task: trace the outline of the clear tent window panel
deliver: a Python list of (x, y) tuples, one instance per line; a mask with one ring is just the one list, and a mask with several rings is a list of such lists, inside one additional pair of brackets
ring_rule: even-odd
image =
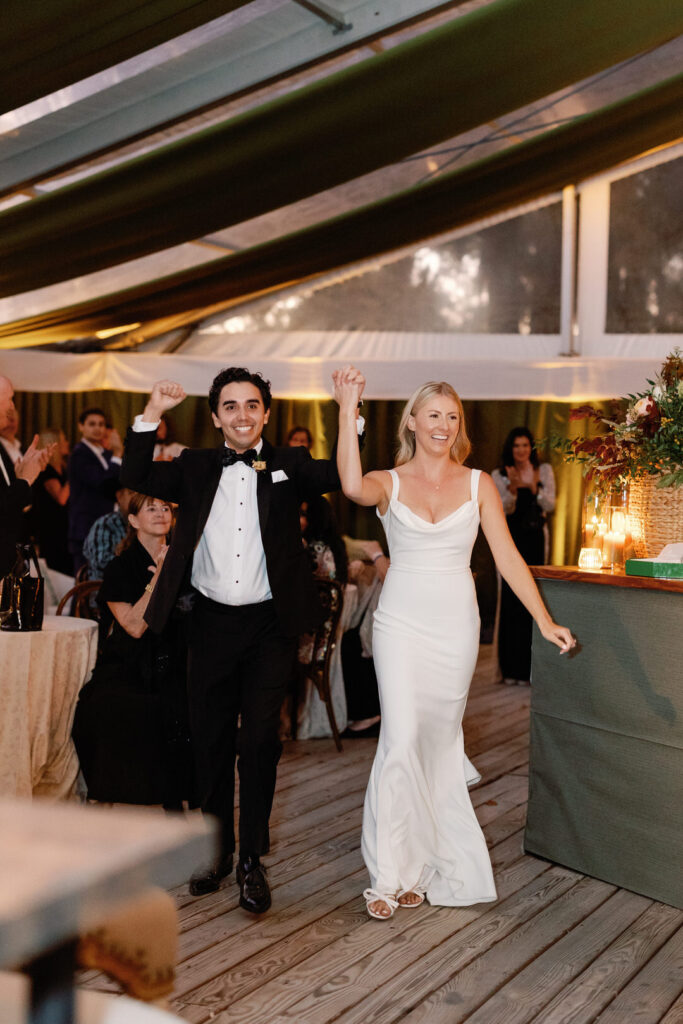
[(446, 242), (420, 245), (413, 253), (380, 266), (370, 266), (325, 286), (307, 285), (278, 298), (268, 297), (234, 309), (224, 321), (229, 334), (269, 331), (374, 331), (517, 335), (556, 334), (560, 331), (561, 203), (554, 203)]
[(610, 212), (606, 332), (617, 334), (683, 333), (683, 157), (658, 165), (612, 183), (610, 191)]

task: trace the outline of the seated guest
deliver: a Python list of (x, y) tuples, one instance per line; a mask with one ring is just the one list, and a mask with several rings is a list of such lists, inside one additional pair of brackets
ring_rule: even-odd
[(68, 442), (62, 430), (55, 428), (47, 428), (39, 433), (39, 445), (53, 447), (53, 453), (46, 467), (40, 474), (33, 487), (32, 522), (40, 553), (49, 568), (68, 576), (72, 575), (72, 559), (67, 546), (68, 521), (67, 506), (69, 498), (69, 486), (66, 470), (69, 448)]
[(328, 501), (322, 495), (300, 503), (300, 522), (303, 542), (309, 556), (313, 573), (318, 578), (336, 579), (344, 584), (348, 578), (348, 566), (345, 545), (337, 529), (333, 511)]
[(87, 566), (87, 578), (91, 580), (102, 579), (106, 567), (114, 557), (118, 547), (126, 536), (128, 507), (132, 492), (128, 488), (119, 487), (116, 492), (116, 506), (113, 511), (101, 516), (92, 526), (83, 544), (83, 553)]
[(313, 437), (309, 429), (305, 426), (295, 425), (290, 430), (288, 434), (286, 443), (288, 447), (296, 447), (301, 446), (306, 448), (310, 451), (313, 446)]
[(349, 579), (358, 587), (358, 601), (347, 630), (342, 637), (341, 652), (349, 723), (343, 738), (357, 738), (374, 737), (379, 734), (380, 712), (379, 692), (372, 654), (372, 629), (374, 612), (378, 602), (382, 585), (389, 567), (389, 561), (378, 541), (355, 539), (345, 536), (344, 540), (349, 561)]
[(143, 617), (163, 565), (172, 518), (171, 506), (159, 500), (132, 492), (129, 503), (128, 531), (116, 557), (107, 565), (98, 598), (101, 608), (106, 635), (91, 681), (82, 689), (75, 716), (73, 736), (90, 798), (100, 801), (139, 804), (161, 804), (167, 809), (181, 809), (183, 800), (192, 798), (192, 769), (186, 706), (186, 663), (187, 657), (186, 614), (178, 607), (160, 635), (149, 631)]
[(154, 461), (170, 461), (174, 458), (178, 457), (187, 446), (179, 443), (175, 437), (175, 431), (170, 417), (163, 414), (156, 432), (157, 442), (154, 447), (153, 458)]

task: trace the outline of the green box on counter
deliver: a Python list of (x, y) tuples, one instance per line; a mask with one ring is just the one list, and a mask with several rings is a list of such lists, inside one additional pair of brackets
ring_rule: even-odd
[(679, 562), (660, 562), (650, 559), (639, 559), (633, 558), (627, 560), (625, 564), (625, 571), (627, 575), (631, 575), (656, 578), (662, 578), (683, 579), (683, 563)]

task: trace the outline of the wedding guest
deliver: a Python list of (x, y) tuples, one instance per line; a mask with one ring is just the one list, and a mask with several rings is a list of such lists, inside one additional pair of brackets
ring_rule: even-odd
[(102, 632), (106, 636), (90, 682), (81, 691), (74, 722), (73, 735), (90, 798), (100, 801), (139, 804), (161, 804), (167, 809), (178, 809), (192, 796), (192, 764), (186, 705), (187, 614), (176, 606), (160, 635), (149, 630), (143, 616), (160, 575), (167, 549), (166, 542), (172, 523), (172, 512), (169, 504), (139, 493), (129, 494), (127, 531), (115, 558), (106, 566), (98, 597), (102, 618)]
[(299, 512), (302, 537), (314, 576), (320, 578), (335, 579), (342, 583), (348, 580), (348, 564), (344, 542), (338, 531), (333, 511), (329, 503), (323, 496), (319, 495), (306, 500), (301, 503)]
[(22, 447), (18, 438), (19, 422), (19, 416), (17, 411), (14, 407), (8, 415), (6, 427), (0, 431), (0, 442), (9, 456), (14, 465), (22, 455)]
[(32, 522), (40, 553), (50, 568), (68, 576), (72, 575), (72, 560), (67, 545), (68, 521), (67, 506), (69, 498), (69, 486), (66, 469), (69, 450), (69, 444), (62, 429), (52, 427), (39, 432), (39, 443), (43, 446), (53, 446), (53, 453), (48, 464), (38, 477), (33, 487)]
[(380, 718), (381, 713), (378, 686), (372, 652), (373, 622), (383, 583), (389, 568), (389, 560), (378, 541), (343, 536), (349, 562), (349, 579), (357, 586), (358, 598), (355, 610), (341, 641), (341, 654), (349, 722), (342, 738), (374, 738), (379, 734)]
[(126, 535), (128, 509), (130, 498), (133, 492), (122, 486), (118, 486), (116, 493), (116, 502), (114, 510), (98, 518), (90, 529), (83, 545), (83, 554), (87, 567), (87, 578), (91, 580), (102, 579), (106, 567), (114, 557), (118, 547)]
[(309, 429), (306, 426), (294, 425), (288, 433), (286, 443), (288, 447), (304, 447), (311, 451), (313, 446), (313, 437)]
[[(501, 497), (508, 527), (517, 549), (528, 566), (544, 564), (548, 561), (549, 539), (547, 516), (555, 509), (555, 479), (550, 463), (540, 463), (532, 433), (525, 427), (516, 427), (509, 432), (503, 447), (500, 466), (492, 472), (492, 478)], [(504, 579), (501, 588), (498, 641), (498, 658), (503, 681), (509, 685), (529, 685), (531, 665), (532, 617)]]
[(175, 431), (171, 418), (166, 415), (161, 417), (156, 433), (157, 443), (155, 444), (153, 457), (155, 461), (170, 461), (174, 458), (178, 457), (187, 446), (181, 444), (176, 440)]
[[(21, 540), (25, 528), (24, 509), (32, 503), (31, 487), (52, 456), (52, 447), (38, 449), (38, 435), (35, 435), (24, 455), (14, 465), (4, 447), (0, 445), (0, 577), (6, 575), (15, 563), (17, 541)], [(0, 374), (0, 430), (5, 427), (14, 409), (14, 391), (11, 380)]]
[(374, 620), (374, 654), (382, 703), (382, 725), (365, 800), (361, 846), (372, 884), (363, 894), (370, 916), (386, 921), (400, 907), (417, 907), (427, 899), (431, 905), (460, 906), (497, 899), (486, 842), (474, 814), (467, 787), (478, 775), (464, 754), (462, 719), (479, 646), (479, 613), (469, 561), (480, 522), (500, 570), (533, 615), (544, 637), (566, 653), (575, 643), (569, 630), (553, 622), (507, 528), (500, 500), (490, 476), (463, 466), (470, 449), (461, 400), (446, 382), (431, 382), (418, 387), (405, 406), (399, 428), (400, 445), (396, 469), (363, 474), (354, 430), (362, 376), (351, 366), (333, 374), (335, 396), (340, 406), (338, 465), (344, 493), (362, 506), (376, 505), (388, 539), (391, 561)]
[(83, 439), (73, 448), (68, 465), (68, 475), (70, 486), (68, 547), (73, 559), (73, 574), (76, 574), (85, 561), (83, 554), (83, 543), (93, 523), (101, 516), (113, 511), (123, 448), (117, 432), (111, 430), (108, 440), (111, 448), (104, 448), (107, 430), (105, 413), (100, 408), (87, 408), (79, 415), (79, 428)]

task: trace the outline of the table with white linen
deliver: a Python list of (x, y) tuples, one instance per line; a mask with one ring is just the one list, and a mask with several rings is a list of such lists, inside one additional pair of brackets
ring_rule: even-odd
[[(181, 883), (197, 865), (212, 859), (214, 841), (205, 820), (189, 820), (139, 808), (123, 810), (35, 800), (0, 799), (0, 968), (21, 969), (33, 980), (31, 1020), (59, 1024), (74, 1022), (73, 987), (76, 936), (101, 924), (107, 915), (151, 884), (169, 887)], [(13, 1007), (21, 996), (9, 991), (7, 997)], [(6, 986), (0, 984), (0, 1008)], [(123, 1019), (115, 1014), (110, 1023)]]
[(71, 798), (76, 791), (79, 768), (77, 756), (71, 737), (73, 718), (79, 691), (92, 673), (97, 653), (97, 622), (69, 617), (46, 616), (41, 632), (0, 632), (0, 796), (44, 796), (56, 799)]
[[(343, 634), (351, 625), (358, 602), (358, 588), (353, 584), (346, 584), (344, 588), (342, 612), (337, 630), (335, 648), (331, 656), (329, 677), (331, 698), (337, 726), (341, 733), (346, 727), (348, 722), (346, 698), (341, 656), (341, 641)], [(307, 679), (304, 695), (299, 707), (297, 736), (299, 740), (331, 737), (332, 733), (325, 703), (321, 700), (313, 683)]]

